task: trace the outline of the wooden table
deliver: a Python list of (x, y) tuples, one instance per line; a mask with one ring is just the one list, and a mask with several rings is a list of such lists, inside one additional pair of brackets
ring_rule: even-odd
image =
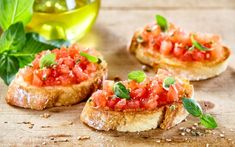
[[(85, 103), (78, 104), (70, 107), (61, 107), (40, 111), (27, 110), (10, 106), (6, 104), (4, 98), (6, 94), (7, 88), (1, 80), (0, 87), (0, 146), (41, 146), (43, 145), (66, 146), (156, 146), (160, 145), (165, 146), (235, 146), (235, 58), (233, 54), (228, 69), (220, 76), (212, 79), (193, 83), (195, 87), (195, 97), (200, 100), (209, 101), (206, 105), (209, 106), (208, 111), (215, 116), (220, 127), (212, 132), (215, 132), (204, 136), (195, 137), (190, 135), (182, 136), (179, 135), (179, 127), (186, 126), (190, 126), (198, 120), (188, 116), (188, 121), (181, 123), (176, 127), (168, 131), (163, 131), (158, 129), (150, 131), (138, 133), (125, 133), (94, 131), (80, 122), (79, 115)], [(96, 23), (92, 30), (81, 42), (85, 46), (95, 47), (103, 53), (109, 65), (109, 79), (119, 76), (124, 80), (128, 72), (132, 70), (141, 68), (141, 64), (132, 56), (128, 54), (126, 47), (132, 35), (136, 28), (144, 26), (148, 22), (154, 21), (155, 14), (160, 14), (166, 17), (171, 21), (185, 29), (191, 31), (196, 31), (216, 33), (221, 35), (225, 44), (235, 51), (235, 0), (206, 0), (202, 1), (194, 0), (157, 0), (128, 0), (124, 1), (116, 0), (103, 0), (100, 13)], [(76, 138), (85, 135), (89, 136), (89, 139), (79, 140)], [(45, 113), (52, 115), (47, 118), (40, 117)], [(221, 134), (226, 135), (223, 138)]]

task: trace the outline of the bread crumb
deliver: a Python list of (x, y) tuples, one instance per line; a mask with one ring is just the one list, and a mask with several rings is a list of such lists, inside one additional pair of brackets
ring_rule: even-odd
[(209, 147), (209, 144), (207, 142), (206, 147)]
[(78, 136), (77, 139), (79, 140), (83, 140), (90, 139), (90, 136), (85, 135), (83, 136)]
[(43, 142), (42, 145), (46, 145), (46, 142)]
[(43, 113), (45, 114), (41, 114), (40, 117), (44, 118), (48, 118), (52, 115), (48, 113)]

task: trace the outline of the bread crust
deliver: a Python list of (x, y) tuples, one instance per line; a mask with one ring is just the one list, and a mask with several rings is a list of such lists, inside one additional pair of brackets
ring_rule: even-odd
[(11, 83), (8, 89), (8, 92), (6, 97), (6, 101), (8, 104), (20, 107), (33, 109), (38, 110), (43, 110), (43, 109), (52, 107), (57, 106), (67, 106), (75, 104), (85, 99), (94, 91), (99, 88), (102, 82), (106, 77), (107, 71), (107, 64), (103, 59), (101, 65), (100, 63), (98, 69), (96, 73), (90, 78), (89, 79), (78, 84), (71, 85), (67, 86), (53, 86), (39, 87), (31, 85), (25, 82), (21, 74), (26, 69), (20, 69), (20, 70), (13, 81)]
[(159, 52), (152, 51), (147, 49), (142, 45), (138, 43), (136, 38), (141, 31), (137, 31), (134, 35), (131, 41), (131, 43), (128, 49), (131, 53), (135, 55), (138, 60), (144, 64), (151, 66), (154, 68), (158, 69), (159, 68), (163, 68), (168, 70), (174, 74), (187, 79), (191, 81), (195, 81), (202, 80), (214, 77), (220, 74), (225, 71), (228, 65), (229, 59), (231, 53), (229, 49), (227, 47), (223, 46), (223, 55), (218, 59), (213, 61), (201, 62), (187, 62), (181, 61), (174, 57), (170, 58), (160, 54)]
[[(111, 130), (115, 130), (121, 132), (136, 132), (145, 131), (158, 128), (159, 127), (162, 129), (168, 129), (176, 125), (184, 120), (188, 116), (188, 112), (184, 108), (182, 102), (176, 102), (172, 104), (162, 106), (154, 110), (134, 111), (114, 111), (109, 109), (94, 107), (93, 102), (88, 100), (84, 107), (80, 117), (81, 121), (94, 129), (107, 131)], [(193, 97), (193, 86), (185, 82), (185, 86), (184, 96), (189, 97)]]

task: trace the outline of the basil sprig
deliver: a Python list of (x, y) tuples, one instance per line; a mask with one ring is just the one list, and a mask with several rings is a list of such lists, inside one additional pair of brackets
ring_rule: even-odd
[(206, 51), (210, 49), (206, 47), (201, 44), (194, 39), (194, 35), (190, 35), (192, 36), (190, 38), (193, 45), (190, 49), (191, 50), (193, 50), (195, 48), (199, 49), (201, 51)]
[(214, 118), (209, 114), (204, 114), (200, 106), (194, 99), (190, 98), (184, 98), (182, 99), (184, 108), (192, 115), (196, 117), (199, 117), (200, 119), (201, 124), (207, 128), (213, 129), (217, 127), (217, 124)]
[(130, 99), (130, 91), (127, 89), (126, 88), (121, 82), (118, 82), (114, 84), (113, 88), (114, 92), (117, 97), (126, 99)]
[(128, 78), (129, 80), (133, 80), (139, 83), (145, 80), (146, 76), (146, 74), (142, 71), (133, 71), (128, 74)]
[(166, 32), (168, 29), (168, 24), (167, 19), (160, 15), (157, 15), (155, 16), (156, 20), (157, 24), (158, 24), (163, 32)]
[(103, 61), (99, 58), (91, 55), (84, 52), (80, 52), (80, 55), (84, 57), (89, 61), (94, 63), (98, 63), (98, 64), (102, 62)]
[(47, 54), (41, 57), (40, 62), (39, 60), (39, 65), (41, 69), (45, 67), (49, 67), (55, 64), (56, 64), (55, 59), (56, 59), (56, 55), (54, 53), (50, 53), (48, 54)]
[(175, 84), (176, 81), (174, 77), (168, 77), (164, 79), (163, 84), (163, 88), (167, 90), (168, 90), (171, 85)]

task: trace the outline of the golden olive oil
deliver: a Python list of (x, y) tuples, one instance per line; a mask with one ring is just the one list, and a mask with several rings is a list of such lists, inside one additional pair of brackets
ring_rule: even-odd
[(31, 21), (27, 27), (27, 31), (31, 31), (36, 32), (43, 36), (47, 39), (67, 39), (72, 41), (76, 41), (85, 35), (89, 31), (95, 20), (97, 16), (100, 5), (100, 0), (35, 0), (34, 7), (34, 13)]

